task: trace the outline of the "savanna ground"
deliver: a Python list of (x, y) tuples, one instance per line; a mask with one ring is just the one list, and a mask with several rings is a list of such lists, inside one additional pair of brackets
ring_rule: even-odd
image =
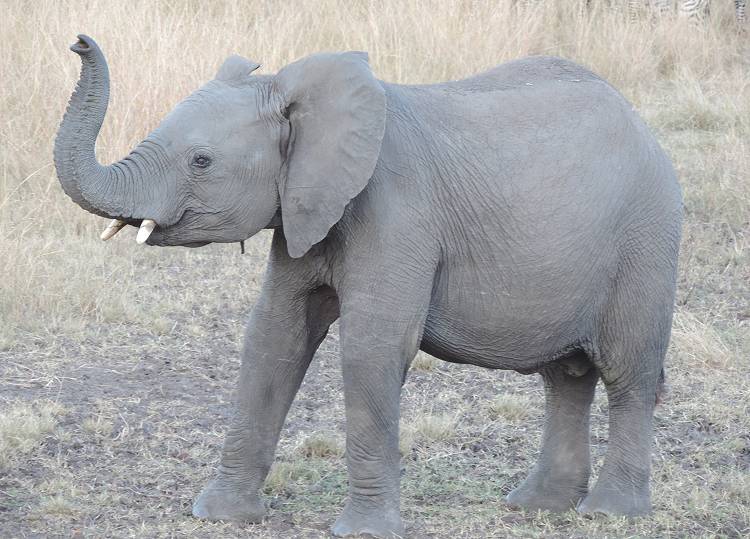
[[(112, 101), (98, 146), (101, 161), (119, 158), (179, 100), (210, 77), (228, 54), (237, 52), (263, 62), (266, 73), (310, 52), (328, 49), (368, 49), (376, 76), (391, 81), (414, 83), (464, 77), (509, 59), (531, 54), (557, 54), (577, 60), (609, 79), (635, 104), (673, 158), (683, 186), (686, 213), (672, 345), (667, 359), (670, 393), (657, 411), (653, 466), (653, 515), (636, 521), (520, 512), (503, 506), (503, 496), (522, 479), (534, 461), (542, 422), (542, 393), (538, 377), (446, 364), (420, 354), (404, 387), (402, 423), (403, 509), (410, 537), (737, 537), (750, 535), (750, 40), (732, 21), (730, 2), (714, 1), (711, 19), (698, 28), (670, 19), (627, 24), (622, 10), (598, 1), (582, 12), (578, 2), (547, 2), (523, 8), (511, 2), (440, 0), (349, 2), (344, 0), (263, 2), (55, 2), (2, 2), (0, 53), (0, 507), (0, 537), (63, 536), (324, 537), (345, 497), (343, 400), (336, 331), (323, 344), (290, 414), (265, 491), (272, 507), (267, 523), (251, 526), (205, 523), (189, 517), (191, 501), (214, 470), (231, 408), (244, 317), (258, 293), (269, 238), (266, 232), (251, 240), (243, 257), (237, 245), (213, 245), (196, 250), (139, 247), (130, 228), (105, 245), (97, 239), (105, 221), (81, 211), (61, 192), (52, 163), (52, 139), (78, 74), (79, 59), (66, 49), (80, 31), (96, 37), (108, 57), (112, 76)], [(607, 446), (607, 402), (600, 391), (594, 406), (591, 439), (597, 466)]]

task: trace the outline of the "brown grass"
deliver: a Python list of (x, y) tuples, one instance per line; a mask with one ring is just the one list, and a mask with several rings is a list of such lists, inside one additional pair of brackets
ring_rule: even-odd
[[(652, 516), (634, 522), (512, 512), (501, 501), (533, 463), (541, 425), (542, 396), (537, 378), (444, 364), (421, 354), (414, 363), (403, 397), (404, 513), (414, 537), (561, 537), (746, 536), (750, 531), (750, 196), (750, 41), (732, 22), (730, 2), (713, 1), (712, 16), (700, 29), (670, 18), (627, 25), (623, 12), (599, 1), (587, 12), (578, 1), (384, 0), (380, 2), (333, 0), (278, 2), (247, 1), (55, 2), (4, 3), (0, 52), (0, 510), (0, 535), (323, 537), (345, 495), (346, 482), (339, 441), (343, 439), (343, 415), (335, 330), (325, 343), (294, 405), (266, 490), (272, 498), (272, 514), (266, 525), (245, 527), (197, 522), (188, 516), (190, 501), (211, 473), (227, 423), (243, 317), (257, 295), (268, 239), (265, 233), (252, 240), (244, 258), (235, 245), (214, 245), (197, 250), (137, 248), (132, 229), (103, 245), (97, 238), (105, 222), (78, 209), (61, 191), (52, 166), (52, 141), (79, 70), (78, 59), (66, 49), (78, 32), (94, 36), (107, 54), (112, 76), (112, 102), (97, 148), (102, 161), (120, 158), (183, 97), (212, 75), (228, 54), (237, 52), (263, 63), (266, 74), (303, 55), (320, 50), (367, 49), (376, 75), (389, 81), (415, 83), (459, 78), (527, 54), (556, 54), (577, 60), (607, 78), (634, 103), (672, 156), (683, 186), (686, 212), (674, 336), (668, 359), (669, 399), (657, 412)], [(592, 442), (597, 466), (606, 448), (606, 400), (599, 394), (594, 407)]]
[(513, 395), (500, 395), (489, 401), (486, 412), (489, 418), (496, 420), (517, 421), (522, 421), (537, 411), (531, 399), (525, 396)]
[(305, 439), (299, 449), (301, 454), (308, 458), (334, 458), (341, 457), (344, 453), (343, 445), (335, 436), (328, 434), (316, 434)]
[(57, 417), (63, 413), (64, 409), (57, 403), (44, 401), (38, 401), (32, 405), (24, 403), (12, 403), (6, 402), (3, 412), (0, 416), (0, 472), (6, 471), (21, 458), (35, 450), (41, 443), (44, 437), (52, 432), (57, 423)]

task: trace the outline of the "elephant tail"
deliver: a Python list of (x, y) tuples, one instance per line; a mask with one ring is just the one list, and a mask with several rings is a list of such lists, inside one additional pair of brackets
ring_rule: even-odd
[(658, 405), (664, 402), (668, 388), (666, 381), (664, 368), (662, 368), (660, 372), (657, 384), (655, 399), (655, 404)]

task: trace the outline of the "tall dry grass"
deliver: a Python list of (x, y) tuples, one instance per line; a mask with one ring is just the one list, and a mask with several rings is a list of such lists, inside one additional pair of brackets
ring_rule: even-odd
[[(29, 337), (82, 330), (90, 323), (125, 320), (134, 323), (159, 313), (189, 308), (190, 298), (168, 299), (158, 294), (159, 268), (234, 256), (234, 247), (215, 246), (196, 252), (139, 248), (123, 237), (104, 245), (96, 239), (104, 222), (81, 211), (60, 191), (52, 161), (53, 137), (78, 74), (79, 60), (66, 48), (80, 32), (97, 38), (109, 60), (112, 78), (112, 101), (97, 149), (102, 161), (117, 159), (148, 132), (179, 100), (209, 78), (229, 53), (240, 53), (263, 63), (263, 72), (272, 72), (292, 60), (318, 50), (359, 49), (369, 51), (373, 68), (378, 77), (395, 82), (414, 83), (460, 78), (513, 58), (533, 54), (559, 54), (587, 65), (617, 86), (643, 113), (674, 158), (683, 183), (688, 217), (681, 284), (693, 292), (712, 280), (744, 295), (748, 252), (750, 93), (747, 35), (734, 28), (728, 3), (715, 2), (712, 19), (701, 30), (671, 18), (628, 25), (618, 2), (599, 2), (586, 9), (584, 1), (534, 2), (449, 0), (387, 0), (376, 2), (339, 0), (259, 1), (64, 2), (43, 0), (4, 4), (0, 48), (0, 230), (0, 346), (9, 347)], [(704, 305), (684, 320), (718, 314)]]

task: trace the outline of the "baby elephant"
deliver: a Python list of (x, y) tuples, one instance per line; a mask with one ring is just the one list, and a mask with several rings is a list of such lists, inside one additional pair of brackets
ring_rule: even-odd
[[(446, 361), (542, 374), (546, 395), (546, 419), (539, 462), (507, 501), (521, 507), (636, 516), (648, 512), (652, 416), (670, 333), (681, 222), (681, 195), (671, 163), (629, 103), (604, 80), (569, 60), (537, 56), (510, 62), (465, 80), (429, 85), (397, 85), (375, 79), (362, 52), (314, 54), (286, 66), (274, 75), (252, 75), (258, 64), (235, 55), (224, 62), (215, 78), (183, 101), (124, 160), (105, 167), (97, 162), (93, 147), (107, 108), (109, 79), (105, 58), (93, 39), (81, 35), (72, 48), (83, 61), (81, 76), (55, 140), (55, 163), (64, 191), (85, 210), (114, 219), (103, 235), (106, 240), (126, 224), (140, 226), (138, 241), (154, 245), (200, 246), (212, 242), (239, 242), (268, 227), (275, 230), (264, 283), (246, 329), (237, 411), (225, 441), (218, 473), (194, 502), (193, 515), (210, 520), (260, 521), (266, 512), (258, 492), (270, 468), (284, 418), (313, 356), (331, 325), (339, 317), (347, 428), (348, 502), (333, 526), (334, 535), (402, 536), (404, 530), (399, 511), (399, 399), (409, 365), (419, 348)], [(610, 402), (610, 442), (601, 474), (589, 491), (589, 410), (597, 380), (602, 379)]]

